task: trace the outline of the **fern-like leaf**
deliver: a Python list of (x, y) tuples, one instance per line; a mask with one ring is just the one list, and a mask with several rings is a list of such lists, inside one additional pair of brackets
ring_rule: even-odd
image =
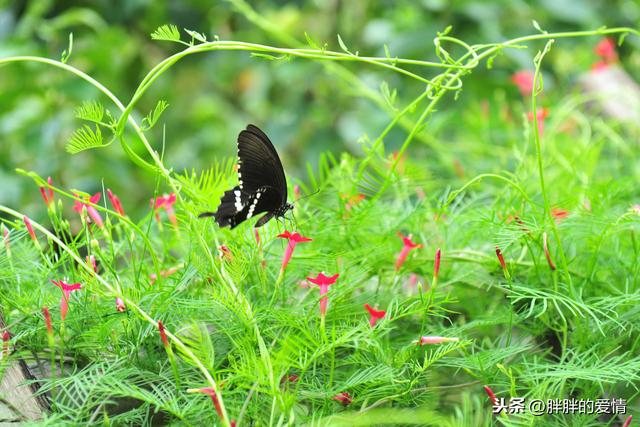
[(202, 43), (208, 42), (207, 41), (206, 37), (204, 34), (191, 30), (185, 28), (184, 31), (191, 36), (193, 40), (196, 40)]
[(99, 126), (96, 126), (95, 131), (89, 126), (85, 124), (85, 126), (76, 130), (72, 136), (66, 147), (66, 151), (72, 154), (75, 154), (90, 149), (104, 146), (101, 132)]
[(162, 114), (169, 104), (165, 100), (160, 100), (156, 105), (153, 111), (150, 112), (143, 120), (143, 124), (144, 130), (148, 130), (152, 128), (157, 122)]
[(90, 121), (97, 123), (101, 123), (104, 116), (105, 110), (102, 104), (98, 102), (94, 101), (86, 101), (81, 106), (77, 108), (75, 112), (75, 116), (80, 119)]
[(180, 34), (178, 28), (172, 24), (167, 25), (163, 25), (159, 27), (151, 34), (151, 39), (156, 40), (172, 41), (179, 42), (180, 40)]

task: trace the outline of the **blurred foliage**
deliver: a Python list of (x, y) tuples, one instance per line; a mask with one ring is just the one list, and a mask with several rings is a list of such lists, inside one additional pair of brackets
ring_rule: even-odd
[[(511, 81), (513, 71), (533, 68), (533, 56), (545, 41), (503, 51), (488, 68), (480, 67), (464, 79), (464, 92), (444, 99), (405, 157), (398, 157), (398, 179), (381, 200), (370, 197), (347, 209), (347, 200), (369, 176), (355, 178), (363, 135), (374, 139), (388, 123), (390, 107), (374, 101), (383, 83), (398, 94), (398, 106), (406, 106), (424, 87), (383, 69), (348, 63), (322, 63), (305, 60), (270, 61), (239, 52), (218, 52), (186, 58), (155, 81), (135, 108), (138, 124), (163, 99), (169, 106), (147, 137), (173, 171), (196, 170), (181, 176), (180, 229), (157, 225), (147, 206), (160, 177), (134, 165), (117, 144), (73, 155), (64, 149), (74, 131), (84, 124), (76, 117), (78, 106), (94, 101), (116, 110), (93, 87), (63, 71), (32, 62), (0, 67), (0, 204), (12, 206), (38, 220), (46, 214), (33, 181), (15, 173), (15, 167), (52, 177), (56, 187), (93, 193), (107, 186), (119, 195), (132, 221), (109, 221), (103, 237), (78, 228), (78, 217), (50, 207), (47, 215), (75, 237), (73, 249), (36, 262), (39, 250), (21, 232), (11, 232), (13, 256), (0, 257), (4, 305), (25, 341), (42, 339), (40, 319), (31, 314), (52, 301), (53, 290), (41, 287), (54, 273), (72, 273), (98, 296), (77, 304), (68, 345), (77, 351), (73, 375), (56, 378), (47, 385), (58, 390), (59, 416), (81, 421), (98, 413), (81, 403), (75, 414), (67, 409), (84, 397), (104, 402), (120, 393), (146, 402), (126, 417), (158, 413), (200, 422), (213, 413), (208, 402), (187, 397), (156, 362), (165, 358), (147, 318), (110, 315), (113, 292), (105, 278), (100, 285), (79, 268), (80, 250), (94, 250), (105, 276), (124, 288), (123, 296), (167, 323), (225, 378), (225, 398), (234, 414), (242, 413), (247, 390), (260, 386), (246, 417), (258, 419), (281, 393), (280, 377), (292, 367), (314, 373), (299, 381), (304, 407), (292, 399), (280, 405), (299, 420), (337, 411), (332, 396), (348, 385), (369, 408), (384, 400), (429, 411), (442, 404), (471, 426), (490, 418), (475, 390), (457, 392), (449, 380), (464, 378), (463, 386), (497, 382), (500, 390), (515, 389), (497, 363), (514, 364), (520, 387), (535, 396), (575, 394), (579, 397), (628, 396), (638, 383), (637, 331), (638, 259), (636, 202), (640, 167), (629, 160), (638, 144), (619, 123), (606, 123), (589, 106), (575, 84), (597, 59), (592, 49), (600, 38), (559, 39), (543, 63), (545, 89), (539, 103), (550, 110), (541, 151), (552, 206), (569, 210), (570, 217), (558, 222), (564, 239), (551, 238), (553, 256), (576, 287), (558, 281), (559, 271), (543, 267), (547, 227), (542, 213), (527, 104)], [(305, 48), (305, 34), (339, 51), (337, 35), (360, 55), (391, 56), (435, 61), (433, 37), (451, 24), (455, 36), (471, 44), (497, 42), (538, 31), (532, 22), (547, 31), (591, 30), (603, 26), (637, 26), (640, 6), (636, 1), (529, 1), (262, 2), (254, 8), (241, 0), (222, 2), (0, 2), (0, 56), (36, 55), (57, 59), (64, 57), (127, 102), (149, 70), (181, 47), (148, 36), (166, 22), (220, 39)], [(237, 132), (250, 122), (261, 126), (275, 141), (292, 184), (310, 178), (302, 193), (324, 190), (296, 205), (297, 219), (314, 241), (288, 272), (282, 307), (274, 307), (269, 295), (283, 246), (275, 222), (264, 228), (258, 247), (247, 223), (232, 233), (195, 218), (235, 181), (231, 158), (235, 157)], [(440, 289), (430, 288), (438, 316), (427, 320), (432, 298), (398, 292), (406, 277), (391, 268), (399, 246), (395, 231), (413, 231), (425, 247), (404, 268), (422, 282), (431, 275), (434, 250), (442, 246), (445, 256)], [(316, 298), (298, 286), (300, 278), (315, 271), (340, 271), (342, 284), (331, 291), (332, 343), (316, 329)], [(389, 303), (389, 341), (370, 340), (362, 303), (375, 300)], [(423, 330), (474, 339), (426, 351), (423, 363), (413, 363), (423, 351), (411, 342)], [(640, 67), (638, 38), (629, 38), (619, 51), (623, 66), (638, 80)], [(514, 283), (508, 279), (509, 311), (504, 305), (507, 289), (492, 253), (496, 244), (506, 252)], [(398, 125), (385, 140), (384, 176), (391, 177), (386, 161), (407, 135)], [(218, 260), (209, 244), (220, 236), (235, 257)], [(194, 318), (214, 327), (213, 342), (203, 342), (201, 325), (189, 326)], [(451, 191), (496, 173), (474, 192)], [(158, 366), (154, 393), (147, 393), (147, 373)], [(503, 346), (501, 326), (511, 328), (513, 319), (519, 327)], [(200, 383), (190, 366), (182, 364), (186, 384)], [(433, 398), (431, 387), (444, 386), (443, 401)], [(112, 332), (119, 323), (132, 326), (121, 337)], [(473, 345), (471, 354), (447, 355), (450, 351)], [(436, 361), (447, 371), (426, 372)], [(81, 366), (94, 357), (101, 361), (96, 367)], [(269, 364), (261, 352), (270, 342)], [(152, 287), (151, 274), (165, 278)], [(554, 348), (563, 345), (561, 364)], [(13, 260), (19, 261), (20, 274), (14, 274)], [(71, 209), (69, 197), (56, 199)], [(255, 324), (255, 340), (246, 333)], [(307, 162), (319, 173), (306, 173)], [(143, 228), (130, 229), (139, 218)], [(393, 411), (407, 418), (414, 413)]]
[[(177, 2), (125, 1), (0, 1), (0, 58), (12, 55), (39, 55), (59, 60), (73, 32), (73, 49), (69, 62), (107, 86), (123, 101), (128, 101), (143, 76), (161, 60), (179, 50), (173, 44), (150, 40), (149, 34), (160, 25), (170, 23), (224, 39), (263, 43), (287, 47), (305, 47), (305, 33), (337, 49), (337, 35), (363, 54), (383, 56), (385, 43), (393, 56), (423, 59), (435, 58), (432, 40), (437, 32), (452, 24), (455, 36), (471, 43), (497, 41), (533, 32), (531, 20), (535, 19), (543, 29), (565, 31), (637, 24), (640, 14), (640, 5), (634, 0), (601, 1), (555, 0), (482, 2), (478, 1), (409, 0), (378, 2), (316, 1), (264, 1), (252, 7), (240, 0), (224, 2), (192, 1)], [(161, 98), (170, 104), (149, 139), (174, 170), (207, 168), (217, 158), (235, 156), (235, 135), (249, 122), (263, 127), (277, 144), (292, 182), (301, 177), (305, 162), (315, 166), (321, 151), (360, 153), (358, 139), (366, 134), (374, 138), (388, 122), (390, 116), (334, 72), (316, 62), (299, 59), (274, 63), (239, 52), (217, 52), (186, 59), (156, 82), (138, 106), (136, 118), (143, 118)], [(31, 183), (13, 173), (17, 167), (52, 176), (58, 185), (92, 193), (108, 186), (121, 195), (126, 205), (146, 207), (155, 185), (153, 177), (133, 165), (117, 145), (72, 156), (63, 148), (80, 122), (73, 113), (84, 101), (97, 100), (109, 105), (91, 86), (65, 72), (39, 64), (14, 64), (0, 68), (0, 204), (19, 206), (30, 214), (41, 200)], [(465, 125), (478, 126), (472, 115), (483, 109), (521, 100), (509, 79), (514, 69), (531, 69), (534, 49), (507, 51), (495, 61), (493, 70), (481, 70), (466, 79), (460, 103), (448, 98), (424, 132), (423, 140), (432, 143), (413, 146), (411, 155), (431, 162), (437, 173), (455, 176), (457, 164), (466, 160), (475, 171), (497, 166), (467, 154), (461, 157), (454, 143)], [(595, 59), (592, 49), (595, 40), (562, 40), (546, 61), (546, 87), (565, 91)], [(421, 87), (381, 69), (344, 65), (375, 92), (385, 80), (404, 103)], [(638, 40), (632, 37), (621, 49), (621, 57), (636, 78), (640, 67)], [(512, 135), (494, 135), (488, 123), (482, 138), (518, 138), (522, 131), (514, 125)], [(396, 129), (387, 140), (391, 151), (405, 136)]]

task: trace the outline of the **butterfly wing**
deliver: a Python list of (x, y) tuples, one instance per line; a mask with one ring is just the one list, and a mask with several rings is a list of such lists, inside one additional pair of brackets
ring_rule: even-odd
[(256, 227), (263, 225), (272, 217), (285, 208), (287, 197), (287, 186), (283, 168), (276, 150), (266, 134), (254, 125), (248, 125), (247, 129), (243, 130), (238, 136), (238, 169), (239, 185), (232, 189), (225, 192), (220, 205), (215, 213), (210, 212), (201, 214), (200, 216), (214, 216), (216, 221), (221, 227), (228, 226), (233, 228), (245, 220), (263, 212), (268, 213), (256, 223)]
[(239, 186), (241, 190), (250, 194), (254, 193), (259, 187), (271, 187), (280, 194), (279, 205), (285, 205), (287, 198), (287, 184), (283, 168), (280, 160), (275, 148), (265, 133), (255, 126), (251, 124), (238, 135), (238, 166)]

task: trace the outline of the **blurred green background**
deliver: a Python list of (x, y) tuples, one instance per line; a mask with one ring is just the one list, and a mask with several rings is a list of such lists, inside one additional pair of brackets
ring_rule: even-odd
[[(142, 78), (154, 65), (181, 48), (175, 44), (150, 40), (149, 33), (166, 22), (223, 39), (290, 47), (306, 47), (305, 33), (339, 51), (336, 34), (361, 55), (384, 56), (385, 43), (393, 56), (434, 60), (433, 36), (450, 24), (454, 35), (469, 43), (490, 43), (536, 32), (532, 20), (548, 31), (566, 31), (618, 26), (639, 26), (640, 2), (633, 0), (446, 1), (442, 0), (360, 1), (262, 1), (249, 5), (241, 2), (179, 1), (39, 1), (17, 2), (0, 0), (0, 56), (35, 55), (59, 59), (73, 32), (73, 52), (68, 63), (91, 75), (127, 103)], [(323, 64), (306, 60), (267, 61), (244, 52), (215, 52), (186, 58), (159, 79), (138, 105), (136, 117), (141, 118), (162, 98), (171, 105), (147, 137), (159, 152), (165, 132), (164, 162), (174, 170), (207, 168), (217, 159), (235, 156), (235, 135), (250, 122), (264, 128), (278, 148), (291, 181), (305, 180), (305, 163), (315, 164), (321, 151), (360, 153), (358, 139), (365, 134), (374, 139), (390, 120), (389, 113), (361, 94), (362, 90)], [(85, 100), (97, 100), (116, 111), (94, 88), (70, 74), (45, 65), (20, 63), (0, 66), (0, 202), (37, 217), (44, 214), (39, 194), (32, 181), (15, 173), (17, 167), (53, 177), (55, 185), (93, 193), (105, 186), (119, 194), (127, 211), (146, 210), (156, 184), (155, 177), (131, 163), (118, 144), (72, 156), (63, 149), (73, 131), (83, 123), (74, 117), (74, 110)], [(445, 99), (410, 153), (434, 173), (456, 176), (457, 162), (469, 174), (507, 166), (495, 160), (495, 146), (522, 136), (522, 121), (517, 117), (528, 110), (509, 76), (518, 69), (531, 69), (535, 49), (512, 49), (500, 56), (490, 71), (483, 66), (466, 79), (459, 100)], [(592, 51), (599, 38), (561, 40), (545, 62), (545, 87), (548, 98), (570, 92), (576, 79), (598, 59)], [(343, 64), (339, 66), (352, 72), (362, 84), (377, 92), (384, 80), (397, 91), (402, 106), (423, 90), (418, 84), (378, 68)], [(630, 37), (619, 53), (628, 71), (638, 80), (640, 68), (639, 39)], [(397, 128), (387, 140), (389, 152), (400, 145), (405, 134)], [(502, 121), (493, 132), (492, 120)], [(515, 114), (502, 114), (506, 107)]]

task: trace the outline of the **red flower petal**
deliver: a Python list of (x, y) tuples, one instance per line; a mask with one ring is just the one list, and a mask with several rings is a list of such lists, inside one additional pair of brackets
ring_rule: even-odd
[(517, 86), (522, 96), (526, 96), (531, 95), (533, 89), (534, 79), (534, 73), (531, 71), (518, 71), (512, 75), (511, 81)]
[(350, 394), (346, 392), (342, 392), (332, 397), (332, 399), (337, 401), (341, 403), (343, 406), (347, 406), (351, 404), (352, 402), (352, 398)]
[(322, 272), (318, 274), (316, 278), (307, 277), (307, 280), (317, 285), (329, 285), (334, 284), (339, 276), (339, 274), (336, 274), (332, 276), (329, 277), (325, 276)]
[(65, 281), (59, 280), (60, 281), (51, 280), (52, 283), (59, 287), (64, 291), (65, 291), (69, 292), (81, 289), (82, 285), (79, 283), (70, 284), (63, 282)]
[(97, 193), (96, 193), (92, 196), (89, 199), (90, 202), (94, 204), (96, 204), (100, 201), (101, 195), (101, 193), (99, 192)]

